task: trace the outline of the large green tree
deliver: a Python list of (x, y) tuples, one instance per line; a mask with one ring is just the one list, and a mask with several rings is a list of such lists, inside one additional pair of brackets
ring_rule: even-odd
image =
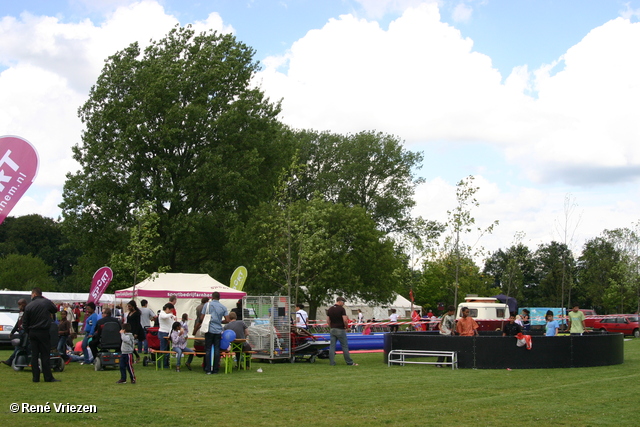
[(0, 256), (6, 256), (10, 254), (27, 255), (40, 259), (48, 266), (51, 276), (55, 281), (57, 287), (65, 287), (80, 254), (79, 250), (71, 246), (62, 231), (61, 223), (52, 219), (36, 214), (17, 217), (7, 217), (0, 227)]
[[(142, 208), (133, 213), (137, 220), (130, 231), (130, 238), (127, 250), (123, 253), (116, 253), (112, 255), (110, 265), (113, 270), (114, 274), (113, 284), (116, 289), (121, 289), (131, 285), (135, 285), (153, 275), (154, 271), (147, 271), (149, 266), (153, 261), (155, 255), (161, 248), (158, 243), (159, 236), (157, 231), (158, 219), (157, 213), (153, 211), (153, 204), (149, 202), (143, 204)], [(157, 268), (157, 272), (165, 272), (169, 269), (164, 266)]]
[(634, 310), (636, 305), (635, 290), (631, 285), (629, 278), (629, 266), (624, 251), (616, 245), (615, 241), (620, 235), (616, 236), (616, 232), (605, 231), (604, 235), (589, 240), (585, 243), (578, 263), (577, 274), (576, 294), (580, 299), (576, 301), (586, 306), (596, 308), (601, 313), (627, 312), (627, 310)]
[(403, 266), (401, 257), (395, 252), (393, 243), (378, 230), (375, 223), (361, 207), (353, 207), (326, 201), (316, 197), (309, 201), (299, 200), (282, 206), (276, 202), (266, 203), (257, 208), (247, 226), (239, 230), (233, 242), (236, 249), (244, 248), (236, 254), (249, 261), (250, 274), (256, 274), (245, 285), (246, 290), (254, 294), (290, 294), (295, 300), (309, 302), (310, 316), (314, 320), (317, 307), (330, 301), (332, 296), (336, 294), (359, 298), (368, 302), (389, 303), (398, 289), (398, 272)]
[(423, 157), (421, 153), (408, 151), (398, 137), (380, 132), (364, 131), (356, 134), (340, 135), (326, 132), (306, 131), (297, 131), (294, 136), (299, 148), (300, 162), (306, 166), (300, 177), (299, 198), (310, 200), (313, 194), (321, 194), (325, 200), (350, 206), (361, 206), (376, 223), (378, 228), (385, 233), (403, 231), (411, 221), (410, 211), (415, 203), (413, 198), (415, 186), (423, 180), (416, 176), (416, 171), (420, 168)]
[(536, 264), (533, 254), (529, 248), (522, 243), (518, 243), (504, 250), (500, 249), (492, 254), (485, 262), (484, 269), (485, 274), (494, 278), (494, 286), (500, 288), (501, 292), (517, 299), (519, 306), (530, 306), (530, 300), (533, 296), (533, 289), (538, 285), (538, 278), (536, 274)]
[(51, 269), (45, 263), (42, 259), (29, 255), (10, 254), (0, 259), (0, 289), (21, 290), (30, 290), (35, 287), (39, 287), (43, 290), (50, 291), (56, 290), (56, 286), (55, 282), (50, 274)]
[(539, 279), (539, 284), (531, 289), (529, 303), (533, 306), (541, 306), (560, 307), (563, 300), (563, 290), (566, 290), (566, 283), (571, 283), (575, 274), (575, 261), (572, 253), (565, 244), (553, 241), (551, 243), (539, 245), (534, 255), (536, 262), (536, 273)]
[(414, 292), (416, 296), (416, 304), (432, 309), (456, 304), (455, 285), (457, 280), (458, 286), (458, 293), (461, 297), (467, 294), (476, 294), (482, 296), (489, 296), (499, 292), (498, 288), (493, 288), (492, 278), (482, 273), (468, 253), (464, 253), (459, 256), (451, 252), (440, 252), (439, 256), (428, 259), (424, 263), (422, 273)]
[[(475, 177), (470, 175), (456, 183), (456, 206), (451, 210), (447, 211), (448, 217), (446, 226), (448, 230), (444, 240), (444, 251), (452, 256), (454, 263), (454, 280), (451, 284), (454, 296), (454, 305), (458, 304), (459, 296), (465, 294), (461, 292), (459, 279), (464, 263), (464, 256), (475, 258), (483, 253), (483, 248), (477, 245), (483, 234), (491, 233), (495, 227), (500, 223), (496, 220), (485, 228), (476, 226), (475, 218), (472, 214), (472, 209), (480, 206), (475, 194), (481, 189), (474, 184)], [(446, 254), (444, 258), (450, 258)]]
[(222, 250), (227, 239), (228, 224), (243, 218), (250, 207), (270, 198), (283, 159), (289, 159), (292, 153), (285, 153), (287, 138), (281, 138), (283, 130), (276, 118), (280, 106), (270, 102), (260, 90), (251, 85), (251, 80), (259, 65), (253, 58), (254, 51), (231, 35), (212, 32), (197, 34), (191, 29), (176, 27), (162, 40), (154, 41), (142, 53), (137, 42), (110, 57), (79, 114), (86, 127), (82, 135), (82, 143), (72, 148), (81, 170), (67, 177), (61, 206), (67, 231), (85, 251), (93, 251), (92, 259), (107, 261), (113, 252), (124, 252), (129, 240), (129, 229), (135, 222), (134, 211), (150, 200), (159, 219), (158, 231), (161, 248), (151, 268), (167, 265), (174, 271), (200, 271), (203, 265), (220, 270), (224, 269), (224, 254)]
[(619, 286), (616, 305), (620, 308), (620, 312), (640, 312), (640, 224), (637, 222), (630, 227), (620, 228), (612, 230), (605, 230), (602, 235), (614, 245), (621, 255), (620, 271), (621, 275), (621, 279)]

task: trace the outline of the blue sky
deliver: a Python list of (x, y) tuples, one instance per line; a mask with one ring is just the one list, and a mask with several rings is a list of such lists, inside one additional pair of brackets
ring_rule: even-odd
[(415, 214), (443, 221), (455, 202), (455, 183), (469, 174), (476, 176), (481, 207), (474, 213), (480, 225), (499, 219), (500, 226), (481, 242), (490, 250), (509, 245), (517, 232), (527, 233), (524, 242), (532, 247), (557, 238), (567, 196), (575, 203), (575, 249), (607, 228), (630, 227), (638, 220), (640, 162), (639, 87), (640, 63), (640, 0), (463, 0), (434, 2), (414, 0), (221, 0), (217, 1), (131, 0), (0, 1), (0, 6), (0, 134), (20, 135), (31, 141), (41, 154), (40, 176), (12, 214), (38, 213), (57, 218), (65, 174), (78, 168), (71, 156), (71, 146), (79, 142), (82, 126), (75, 114), (99, 74), (104, 58), (132, 42), (160, 38), (176, 23), (234, 33), (238, 39), (253, 47), (264, 68), (254, 79), (272, 99), (283, 99), (282, 120), (290, 126), (347, 133), (373, 129), (394, 134), (403, 139), (408, 149), (423, 151), (426, 159), (419, 173), (426, 181), (417, 191)]

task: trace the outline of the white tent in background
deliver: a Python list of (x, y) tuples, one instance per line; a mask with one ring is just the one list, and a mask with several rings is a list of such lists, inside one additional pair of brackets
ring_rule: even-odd
[[(89, 298), (89, 293), (56, 292), (43, 291), (43, 296), (56, 304), (67, 303), (86, 303)], [(103, 294), (100, 299), (99, 304), (106, 305), (114, 304), (115, 300), (115, 294)], [(31, 295), (31, 291), (16, 291), (2, 290), (0, 294), (20, 295), (24, 295), (24, 298), (30, 301)]]
[[(371, 305), (357, 299), (346, 298), (346, 302), (344, 307), (348, 317), (351, 319), (357, 319), (358, 313), (358, 308), (362, 311), (365, 321), (374, 318), (378, 321), (388, 320), (391, 314), (390, 310), (395, 308), (399, 318), (411, 318), (412, 308), (411, 302), (407, 299), (397, 293), (394, 300), (391, 304), (383, 305)], [(322, 320), (326, 319), (326, 310), (332, 305), (320, 307), (317, 312), (317, 319)], [(421, 307), (414, 304), (412, 310), (421, 310)], [(334, 296), (332, 301), (335, 302), (336, 296)]]
[(235, 290), (217, 281), (207, 274), (169, 273), (157, 273), (136, 285), (134, 294), (134, 287), (116, 291), (115, 296), (118, 303), (125, 307), (127, 300), (134, 299), (140, 307), (140, 301), (145, 298), (148, 302), (148, 307), (156, 313), (169, 301), (169, 297), (174, 295), (178, 298), (175, 307), (179, 318), (186, 312), (189, 317), (189, 331), (193, 332), (193, 323), (195, 319), (195, 309), (200, 303), (202, 297), (210, 297), (215, 290), (221, 294), (220, 302), (230, 310), (235, 307), (238, 300), (245, 296), (245, 292)]
[[(90, 294), (88, 293), (78, 293), (56, 292), (51, 292), (43, 291), (43, 296), (47, 298), (56, 303), (77, 303), (81, 302), (85, 303), (88, 301)], [(114, 304), (115, 300), (115, 294), (104, 294), (100, 297), (99, 304), (104, 305), (109, 305)]]

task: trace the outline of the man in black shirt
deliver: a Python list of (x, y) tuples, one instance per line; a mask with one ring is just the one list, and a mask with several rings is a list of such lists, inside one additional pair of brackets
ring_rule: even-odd
[(522, 332), (522, 328), (519, 324), (515, 323), (516, 318), (516, 314), (514, 313), (510, 313), (509, 323), (505, 324), (503, 328), (503, 335), (501, 336), (516, 336), (517, 334)]
[(42, 366), (42, 371), (45, 382), (59, 382), (60, 380), (54, 378), (51, 371), (50, 360), (51, 341), (50, 336), (50, 330), (52, 322), (52, 315), (57, 314), (57, 307), (50, 301), (42, 296), (42, 292), (40, 288), (34, 288), (32, 291), (32, 301), (26, 306), (22, 320), (23, 327), (29, 335), (31, 351), (31, 365), (33, 377), (33, 382), (40, 382), (40, 368), (37, 360), (40, 359)]
[(339, 341), (341, 345), (346, 365), (357, 366), (350, 357), (346, 332), (349, 320), (346, 314), (344, 307), (345, 299), (339, 296), (336, 300), (336, 304), (327, 310), (327, 322), (330, 328), (330, 348), (329, 352), (330, 364), (332, 367), (336, 364), (335, 359), (336, 343)]

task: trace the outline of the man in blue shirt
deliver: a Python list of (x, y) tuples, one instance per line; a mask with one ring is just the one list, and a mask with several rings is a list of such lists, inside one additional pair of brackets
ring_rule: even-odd
[(92, 337), (95, 331), (96, 323), (98, 322), (99, 318), (98, 314), (95, 311), (96, 307), (94, 302), (90, 302), (85, 306), (86, 318), (84, 324), (84, 332), (85, 334), (82, 343), (82, 347), (84, 358), (84, 364), (91, 364), (93, 359), (89, 357), (88, 344), (89, 341)]
[[(208, 331), (205, 334), (205, 347), (206, 353), (204, 367), (205, 371), (208, 375), (213, 374), (218, 374), (220, 362), (220, 343), (223, 330), (222, 325), (222, 319), (224, 318), (226, 324), (230, 322), (227, 308), (219, 302), (220, 298), (220, 293), (216, 291), (212, 293), (212, 300), (203, 307), (200, 317), (200, 323), (204, 318), (204, 314), (210, 314), (211, 318)], [(213, 350), (213, 360), (212, 357), (212, 348)]]

